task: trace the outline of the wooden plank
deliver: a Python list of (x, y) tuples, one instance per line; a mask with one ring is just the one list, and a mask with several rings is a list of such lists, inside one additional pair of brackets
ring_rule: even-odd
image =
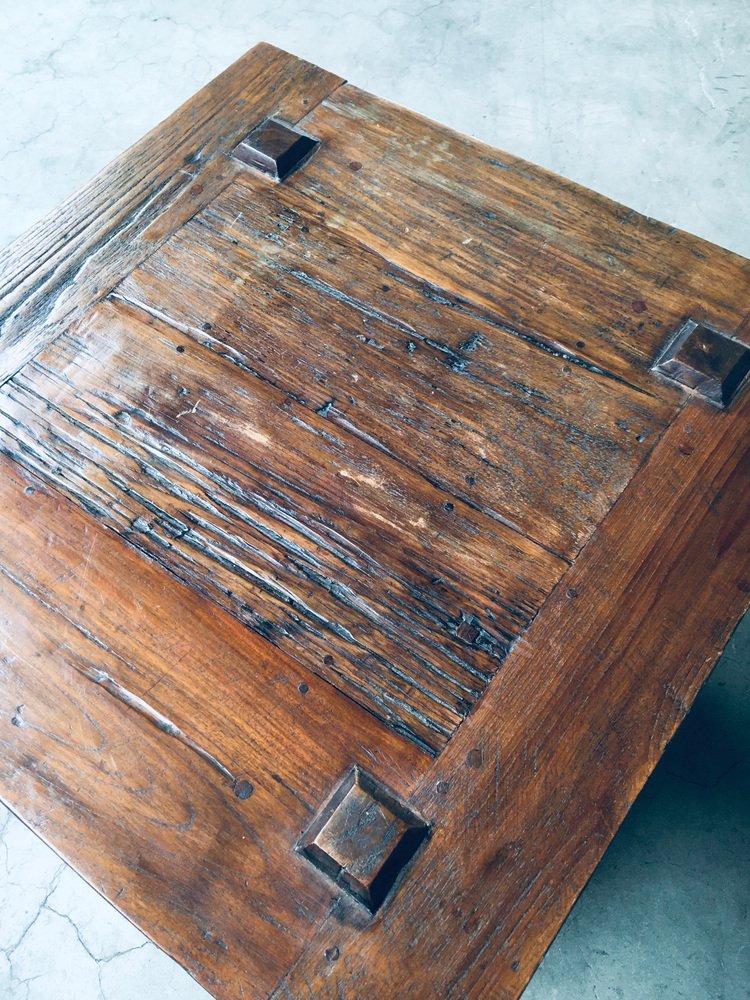
[(206, 204), (236, 172), (238, 165), (226, 157), (237, 142), (268, 115), (277, 114), (294, 124), (342, 82), (340, 78), (268, 45), (260, 43), (44, 219), (0, 253), (0, 384), (95, 302), (185, 220)]
[(571, 569), (488, 689), (480, 706), (423, 778), (410, 803), (434, 824), (433, 835), (395, 899), (365, 927), (354, 927), (344, 904), (330, 915), (298, 964), (274, 995), (280, 998), (334, 998), (379, 995), (517, 998), (690, 705), (750, 599), (750, 438), (750, 392), (746, 391), (724, 414), (705, 403), (689, 403)]
[(1, 450), (41, 473), (92, 514), (279, 647), (427, 749), (439, 751), (473, 705), (519, 633), (530, 623), (567, 564), (516, 532), (442, 492), (398, 462), (311, 412), (228, 357), (218, 355), (210, 334), (204, 348), (180, 330), (120, 302), (106, 302), (76, 332), (63, 337), (4, 387), (0, 399)]
[(372, 772), (399, 794), (408, 794), (429, 758), (210, 603), (176, 582), (47, 486), (0, 457), (0, 495), (5, 516), (0, 521), (0, 786), (3, 800), (111, 901), (219, 997), (266, 996), (330, 906), (330, 888), (292, 848), (319, 805), (354, 762)]
[[(297, 192), (250, 174), (224, 191), (118, 287), (117, 294), (142, 305), (205, 341), (207, 325), (221, 352), (228, 349), (259, 376), (363, 440), (400, 459), (442, 489), (510, 525), (566, 559), (574, 556), (621, 492), (683, 400), (673, 389), (671, 404), (524, 341), (486, 313), (392, 265), (360, 243), (328, 227)], [(462, 217), (472, 223), (477, 213), (468, 205)]]
[(288, 184), (311, 199), (328, 225), (337, 227), (382, 254), (386, 260), (468, 301), (488, 308), (499, 321), (552, 350), (603, 369), (647, 390), (670, 396), (671, 386), (655, 383), (649, 369), (668, 336), (687, 315), (731, 334), (747, 313), (750, 296), (750, 261), (651, 219), (540, 168), (459, 134), (346, 84), (312, 113), (305, 127), (323, 142), (318, 156)]

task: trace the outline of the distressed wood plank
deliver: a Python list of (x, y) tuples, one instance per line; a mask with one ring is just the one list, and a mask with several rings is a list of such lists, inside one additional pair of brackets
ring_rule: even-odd
[(616, 381), (588, 366), (536, 348), (479, 307), (473, 307), (393, 266), (358, 242), (322, 224), (299, 193), (249, 176), (226, 190), (118, 287), (117, 292), (204, 338), (208, 327), (219, 351), (230, 350), (258, 375), (363, 440), (396, 457), (442, 489), (510, 525), (565, 558), (573, 558), (609, 508), (675, 412), (675, 405)]
[(649, 218), (523, 160), (498, 151), (346, 84), (316, 109), (306, 124), (322, 141), (320, 153), (304, 172), (289, 180), (290, 186), (311, 199), (328, 225), (338, 227), (384, 255), (387, 260), (456, 295), (489, 308), (500, 321), (553, 350), (596, 365), (648, 391), (672, 398), (673, 387), (657, 383), (648, 370), (667, 336), (688, 315), (732, 334), (747, 312), (750, 295), (750, 261)]
[(408, 794), (429, 758), (208, 602), (176, 582), (37, 479), (1, 457), (0, 492), (5, 517), (0, 520), (0, 778), (3, 800), (122, 910), (205, 985), (222, 997), (265, 996), (326, 913), (331, 890), (292, 849), (316, 808), (355, 760), (401, 794)]
[(442, 492), (411, 471), (254, 376), (251, 370), (217, 354), (210, 333), (204, 346), (176, 328), (120, 302), (106, 302), (72, 335), (64, 337), (4, 386), (0, 399), (1, 449), (41, 473), (98, 518), (299, 661), (430, 750), (439, 750), (474, 704), (514, 640), (531, 620), (568, 564), (512, 530)]
[(720, 414), (708, 404), (689, 403), (567, 575), (487, 691), (481, 704), (422, 780), (410, 803), (434, 824), (433, 836), (410, 873), (409, 886), (367, 928), (355, 928), (345, 907), (337, 908), (274, 997), (347, 1000), (366, 995), (517, 998), (677, 727), (750, 600), (750, 439), (750, 392), (746, 391), (735, 412)]
[(10, 376), (111, 288), (180, 224), (206, 204), (234, 175), (239, 165), (226, 158), (235, 144), (266, 116), (278, 114), (294, 124), (343, 81), (338, 77), (266, 44), (260, 43), (48, 216), (0, 253), (0, 383)]

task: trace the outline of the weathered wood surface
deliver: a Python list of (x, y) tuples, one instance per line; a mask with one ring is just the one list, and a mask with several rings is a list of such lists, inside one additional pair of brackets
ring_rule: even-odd
[(331, 887), (290, 847), (310, 823), (318, 806), (355, 762), (404, 796), (410, 792), (429, 758), (203, 598), (179, 584), (69, 502), (5, 458), (0, 458), (0, 731), (0, 787), (2, 798), (100, 890), (209, 988), (224, 996), (267, 995), (330, 907)]
[(1, 450), (43, 474), (93, 514), (198, 590), (211, 596), (256, 631), (427, 748), (439, 750), (474, 703), (514, 639), (533, 617), (567, 565), (560, 559), (430, 483), (255, 376), (252, 354), (241, 367), (216, 353), (213, 332), (198, 340), (144, 312), (114, 301), (97, 308), (75, 334), (65, 336), (4, 387), (0, 395)]
[(648, 370), (668, 334), (687, 314), (731, 334), (749, 311), (750, 261), (658, 222), (525, 161), (479, 143), (346, 84), (310, 114), (304, 127), (322, 140), (321, 149), (305, 170), (289, 179), (289, 187), (309, 197), (327, 223), (382, 254), (386, 260), (455, 295), (490, 309), (496, 318), (549, 350), (563, 352), (579, 363), (595, 365), (651, 394), (659, 392), (673, 399), (671, 386), (657, 386)]
[[(0, 796), (219, 998), (285, 997), (517, 997), (749, 601), (750, 390), (745, 386), (723, 412), (651, 370), (669, 338), (689, 318), (749, 345), (750, 264), (375, 98), (268, 46), (259, 46), (4, 255), (0, 274), (0, 500)], [(431, 836), (377, 914), (348, 898), (297, 849), (304, 830), (355, 764), (429, 822)], [(230, 158), (237, 142), (273, 113), (322, 140), (314, 158), (278, 186)], [(345, 822), (348, 873), (371, 870), (358, 859)]]
[(247, 175), (219, 196), (118, 287), (117, 294), (136, 301), (202, 339), (207, 323), (220, 351), (229, 349), (259, 376), (365, 441), (396, 457), (448, 493), (509, 524), (566, 559), (574, 556), (636, 469), (674, 412), (674, 390), (669, 394), (673, 405), (531, 345), (483, 308), (439, 290), (392, 264), (354, 239), (330, 229), (293, 189), (270, 189), (259, 177)]
[(734, 413), (721, 414), (708, 404), (691, 403), (682, 412), (505, 663), (477, 709), (421, 781), (410, 802), (433, 822), (433, 836), (411, 870), (407, 891), (398, 894), (367, 928), (354, 927), (345, 908), (334, 912), (274, 997), (348, 1000), (368, 996), (517, 998), (682, 719), (750, 600), (750, 391)]
[(340, 78), (264, 43), (255, 47), (47, 217), (0, 253), (0, 384), (101, 297), (175, 229), (210, 200), (235, 174), (239, 165), (227, 155), (252, 126), (274, 113), (294, 124), (342, 82)]

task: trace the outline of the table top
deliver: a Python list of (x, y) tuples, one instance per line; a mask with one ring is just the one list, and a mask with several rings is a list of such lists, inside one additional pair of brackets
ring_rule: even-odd
[(100, 889), (218, 996), (323, 996), (334, 990), (409, 990), (411, 995), (518, 996), (748, 603), (747, 452), (750, 263), (387, 103), (279, 50), (260, 45), (11, 248), (3, 257), (0, 421), (6, 518), (0, 529), (3, 613), (16, 641), (2, 696), (9, 719), (0, 794)]

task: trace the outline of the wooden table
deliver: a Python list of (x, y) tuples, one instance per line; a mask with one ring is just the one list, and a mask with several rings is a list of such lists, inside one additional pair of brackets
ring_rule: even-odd
[(750, 262), (373, 97), (286, 53), (261, 44), (4, 253), (0, 270), (0, 497), (0, 576), (3, 646), (0, 667), (0, 795), (27, 823), (217, 997), (518, 997), (750, 601), (750, 390)]

